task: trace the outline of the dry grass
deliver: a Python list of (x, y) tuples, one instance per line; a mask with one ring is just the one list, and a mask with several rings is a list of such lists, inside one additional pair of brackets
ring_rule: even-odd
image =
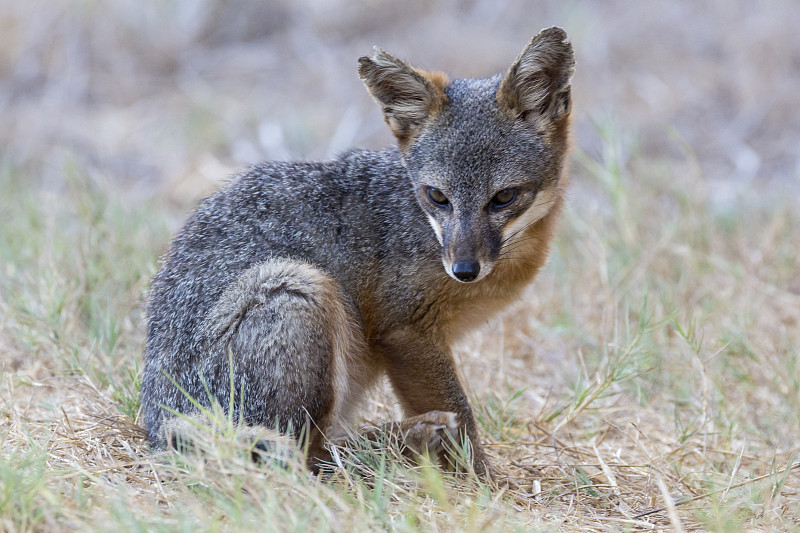
[[(397, 530), (406, 531), (629, 530), (800, 530), (800, 222), (798, 192), (800, 112), (796, 106), (798, 5), (778, 1), (766, 12), (746, 2), (605, 4), (573, 2), (532, 9), (516, 1), (455, 3), (305, 3), (119, 2), (9, 2), (0, 17), (0, 114), (0, 369), (0, 530)], [(453, 74), (477, 75), (502, 70), (531, 34), (552, 23), (567, 27), (580, 60), (575, 84), (577, 149), (573, 153), (570, 203), (551, 262), (514, 310), (465, 340), (457, 354), (489, 452), (511, 485), (493, 491), (471, 478), (403, 464), (389, 450), (341, 450), (340, 461), (322, 481), (307, 474), (291, 454), (278, 463), (254, 464), (235, 434), (223, 434), (201, 455), (154, 454), (147, 448), (138, 419), (138, 376), (144, 334), (141, 309), (156, 260), (191, 205), (233, 169), (255, 160), (279, 157), (324, 157), (350, 145), (378, 146), (391, 141), (354, 72), (355, 59), (375, 44)], [(372, 397), (363, 417), (376, 421), (400, 414), (385, 388)]]

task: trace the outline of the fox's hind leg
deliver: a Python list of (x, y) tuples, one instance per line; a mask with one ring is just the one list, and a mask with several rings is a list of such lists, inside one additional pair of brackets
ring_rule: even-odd
[(232, 395), (234, 420), (242, 419), (246, 424), (275, 428), (302, 438), (309, 447), (310, 459), (323, 454), (323, 438), (341, 434), (355, 404), (371, 377), (364, 337), (354, 318), (353, 312), (342, 296), (335, 281), (323, 271), (309, 264), (288, 259), (273, 259), (254, 266), (244, 272), (227, 288), (205, 320), (201, 336), (206, 355), (198, 367), (211, 393), (223, 407), (228, 406)]

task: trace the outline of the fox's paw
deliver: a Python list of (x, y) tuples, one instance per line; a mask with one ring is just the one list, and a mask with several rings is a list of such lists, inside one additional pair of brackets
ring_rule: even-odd
[(459, 426), (456, 413), (451, 412), (431, 411), (402, 421), (404, 447), (415, 454), (422, 454), (427, 453), (434, 457), (442, 455), (445, 451), (445, 447), (451, 442), (458, 442)]

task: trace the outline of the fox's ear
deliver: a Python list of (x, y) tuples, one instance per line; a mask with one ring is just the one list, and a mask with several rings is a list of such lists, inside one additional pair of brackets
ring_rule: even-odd
[(543, 30), (531, 40), (507, 72), (497, 92), (497, 100), (499, 105), (514, 115), (536, 124), (549, 121), (558, 121), (567, 117), (571, 111), (570, 82), (575, 63), (573, 49), (563, 28), (552, 27)]
[(417, 69), (376, 47), (373, 57), (360, 57), (358, 71), (360, 77), (376, 101), (381, 105), (385, 120), (396, 137), (401, 149), (406, 149), (417, 134), (426, 120), (442, 111), (447, 106), (447, 98), (443, 90), (449, 82), (445, 74), (437, 72), (429, 72)]

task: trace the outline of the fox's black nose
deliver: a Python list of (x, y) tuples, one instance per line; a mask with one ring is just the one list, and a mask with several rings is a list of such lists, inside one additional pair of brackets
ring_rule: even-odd
[(476, 262), (461, 261), (453, 264), (452, 269), (453, 275), (459, 280), (463, 282), (469, 282), (476, 279), (480, 271), (480, 264)]

